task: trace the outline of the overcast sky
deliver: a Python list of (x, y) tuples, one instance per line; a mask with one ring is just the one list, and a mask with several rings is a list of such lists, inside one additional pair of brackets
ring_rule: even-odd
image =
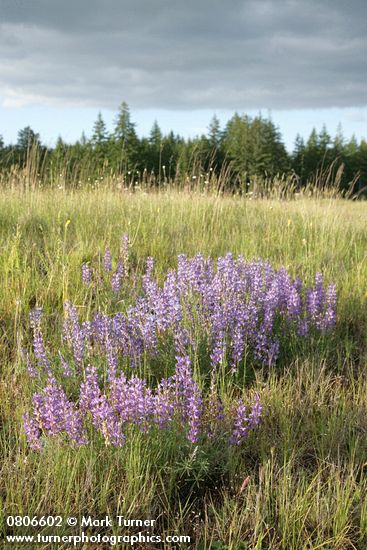
[(347, 133), (366, 136), (367, 104), (367, 37), (366, 32), (367, 0), (267, 0), (51, 0), (0, 0), (0, 134), (12, 141), (19, 128), (29, 123), (48, 140), (61, 134), (72, 139), (80, 135), (82, 129), (89, 131), (99, 109), (109, 121), (123, 99), (127, 102), (143, 134), (155, 119), (186, 135), (204, 132), (212, 112), (217, 112), (223, 123), (234, 111), (271, 114), (288, 141), (295, 132), (307, 133), (309, 126), (327, 124), (332, 132), (340, 121)]

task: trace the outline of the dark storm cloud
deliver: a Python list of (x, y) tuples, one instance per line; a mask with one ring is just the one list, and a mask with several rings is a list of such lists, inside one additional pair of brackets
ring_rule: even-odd
[(364, 68), (367, 51), (367, 41), (364, 27), (367, 16), (367, 1), (295, 0), (282, 1), (246, 0), (104, 0), (0, 0), (0, 95), (4, 105), (20, 105), (30, 103), (76, 104), (115, 108), (123, 99), (135, 108), (165, 108), (174, 109), (217, 108), (240, 109), (267, 108), (276, 109), (360, 106), (366, 105), (367, 73)]

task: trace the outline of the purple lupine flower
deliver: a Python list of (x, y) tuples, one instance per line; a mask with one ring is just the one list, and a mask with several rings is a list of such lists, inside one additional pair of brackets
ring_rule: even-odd
[(331, 284), (328, 288), (326, 294), (326, 309), (322, 325), (322, 332), (326, 332), (330, 330), (335, 326), (336, 320), (336, 304), (337, 300), (336, 291), (336, 284)]
[(108, 369), (108, 380), (111, 380), (115, 378), (117, 373), (118, 359), (117, 353), (115, 348), (112, 343), (109, 337), (107, 335), (106, 342), (106, 349)]
[(40, 324), (41, 318), (43, 314), (42, 308), (36, 308), (30, 312), (30, 320), (31, 326), (33, 330), (33, 350), (39, 365), (45, 368), (48, 372), (50, 369), (50, 363), (45, 349), (43, 337)]
[(41, 431), (36, 420), (29, 413), (25, 413), (23, 417), (23, 425), (27, 440), (29, 445), (31, 449), (36, 450), (41, 450), (41, 444), (40, 440), (41, 436)]
[(84, 420), (81, 412), (77, 409), (75, 404), (71, 402), (66, 399), (64, 399), (62, 403), (63, 407), (64, 423), (64, 429), (71, 441), (73, 443), (78, 447), (88, 444), (88, 440), (84, 430)]
[(111, 281), (111, 287), (114, 293), (117, 294), (120, 292), (121, 286), (121, 279), (118, 273), (116, 272), (112, 274)]
[(141, 379), (134, 375), (128, 382), (128, 406), (130, 419), (137, 425), (143, 429), (147, 429), (147, 421), (153, 413), (154, 401), (150, 388), (147, 388), (146, 381)]
[(109, 382), (109, 400), (114, 409), (123, 420), (123, 421), (127, 421), (129, 415), (129, 411), (127, 411), (128, 388), (126, 376), (122, 373), (120, 375), (110, 379)]
[(129, 257), (129, 253), (130, 243), (128, 234), (124, 234), (122, 237), (121, 244), (121, 252), (123, 261), (126, 266), (128, 265)]
[(226, 352), (226, 348), (225, 333), (223, 329), (216, 335), (216, 339), (214, 343), (212, 351), (210, 355), (211, 363), (212, 366), (215, 367), (219, 365), (224, 361)]
[(233, 365), (235, 368), (242, 358), (244, 353), (245, 343), (245, 334), (244, 321), (245, 319), (243, 314), (234, 324), (234, 327), (232, 333), (232, 353)]
[(92, 332), (92, 337), (95, 342), (103, 346), (105, 345), (106, 337), (109, 333), (110, 329), (110, 324), (111, 319), (106, 315), (102, 314), (98, 312), (94, 316), (91, 324)]
[(119, 259), (118, 262), (116, 269), (111, 278), (111, 286), (114, 293), (119, 293), (121, 289), (122, 280), (124, 276), (124, 267), (123, 263), (121, 259)]
[(26, 360), (27, 370), (30, 377), (35, 378), (37, 375), (37, 371), (28, 353), (26, 353)]
[(122, 258), (119, 258), (117, 262), (116, 271), (117, 272), (118, 272), (121, 278), (123, 278), (125, 274), (125, 269), (124, 264)]
[(60, 360), (61, 365), (63, 374), (65, 377), (69, 377), (73, 374), (71, 369), (68, 363), (64, 357), (61, 352), (59, 352)]
[(111, 444), (114, 446), (122, 446), (125, 442), (125, 437), (122, 430), (122, 423), (115, 411), (113, 405), (110, 404), (106, 396), (101, 392), (98, 381), (98, 375), (95, 367), (88, 366), (86, 369), (85, 380), (81, 384), (79, 401), (81, 410), (85, 412), (90, 412), (93, 424), (104, 437), (106, 444)]
[(83, 264), (82, 267), (82, 280), (84, 285), (88, 287), (91, 282), (92, 276), (92, 272), (90, 266), (87, 264)]
[(188, 402), (192, 393), (193, 387), (193, 382), (191, 368), (191, 362), (189, 356), (185, 356), (179, 357), (179, 355), (176, 359), (176, 368), (174, 377), (176, 406), (181, 409), (185, 421), (189, 414)]
[(199, 388), (192, 375), (190, 358), (186, 356), (176, 358), (176, 370), (173, 378), (174, 384), (174, 396), (176, 408), (181, 412), (183, 420), (187, 421), (189, 429), (187, 437), (192, 444), (198, 441), (201, 423), (201, 419), (203, 412), (203, 399)]
[(154, 258), (149, 256), (146, 260), (146, 268), (145, 277), (149, 279), (151, 279), (153, 274), (154, 266)]
[(306, 309), (309, 320), (314, 324), (316, 328), (320, 329), (320, 324), (322, 320), (322, 313), (324, 308), (325, 302), (325, 295), (324, 291), (322, 287), (322, 275), (318, 273), (315, 278), (315, 288), (310, 288), (306, 290)]
[(85, 377), (84, 381), (80, 384), (80, 390), (79, 403), (81, 410), (85, 412), (92, 409), (96, 400), (97, 402), (101, 394), (98, 382), (97, 368), (88, 365), (85, 370)]
[(256, 428), (259, 425), (261, 418), (262, 409), (263, 407), (260, 401), (260, 397), (259, 394), (256, 394), (254, 402), (252, 405), (250, 415), (249, 413), (248, 419), (249, 427), (252, 429)]
[(50, 370), (50, 364), (45, 348), (42, 334), (40, 330), (36, 330), (34, 334), (33, 345), (34, 353), (40, 366), (43, 366), (46, 370)]
[(301, 297), (295, 285), (289, 289), (289, 293), (286, 297), (287, 305), (287, 310), (288, 314), (291, 319), (298, 319), (301, 314), (302, 309)]
[(316, 273), (315, 278), (315, 290), (318, 307), (321, 311), (323, 309), (325, 302), (326, 295), (324, 287), (323, 276), (321, 273)]
[(195, 347), (195, 343), (189, 332), (187, 328), (180, 323), (175, 326), (174, 332), (175, 350), (177, 355), (182, 356), (186, 356), (190, 347), (193, 348)]
[(83, 338), (84, 343), (84, 347), (87, 353), (91, 352), (92, 345), (93, 329), (91, 321), (87, 320), (81, 323), (82, 338)]
[(260, 329), (256, 337), (256, 343), (255, 347), (254, 352), (255, 357), (260, 360), (264, 364), (270, 366), (274, 364), (278, 358), (279, 352), (279, 343), (277, 339), (267, 335), (263, 329)]
[(230, 440), (231, 444), (238, 445), (242, 442), (243, 439), (247, 437), (249, 431), (249, 427), (246, 407), (241, 399), (239, 401), (236, 410), (235, 415), (234, 426), (231, 438)]
[(162, 429), (167, 428), (169, 424), (173, 419), (175, 409), (173, 401), (172, 390), (172, 380), (162, 379), (158, 386), (157, 390), (154, 397), (153, 407), (154, 415), (154, 420), (158, 425)]
[(79, 322), (78, 315), (76, 308), (69, 301), (64, 304), (66, 315), (64, 321), (63, 328), (64, 338), (69, 344), (73, 352), (73, 356), (76, 364), (79, 366), (81, 365), (84, 357), (84, 337), (83, 330)]
[(260, 401), (259, 395), (256, 395), (255, 400), (252, 406), (251, 411), (249, 415), (247, 415), (247, 410), (242, 400), (239, 400), (235, 413), (234, 423), (233, 428), (232, 435), (230, 440), (231, 444), (240, 445), (243, 440), (247, 437), (251, 429), (255, 428), (259, 425), (260, 421), (261, 414), (262, 408)]
[(308, 335), (309, 331), (309, 323), (307, 319), (302, 319), (301, 317), (298, 322), (298, 335), (302, 337), (306, 337)]
[(41, 307), (37, 307), (32, 310), (29, 315), (30, 319), (31, 327), (32, 325), (33, 330), (40, 328), (40, 321), (43, 315), (43, 310)]
[(112, 264), (111, 253), (109, 248), (106, 248), (105, 251), (103, 260), (104, 268), (106, 272), (111, 272), (112, 270)]
[(177, 281), (176, 274), (171, 270), (167, 275), (166, 279), (164, 283), (162, 295), (164, 307), (166, 314), (166, 320), (167, 326), (171, 326), (175, 325), (180, 322), (182, 318), (182, 314), (179, 294), (177, 288)]
[(62, 405), (63, 397), (61, 388), (57, 385), (56, 380), (52, 377), (50, 377), (46, 386), (41, 394), (37, 394), (38, 399), (34, 399), (34, 403), (36, 411), (36, 415), (40, 420), (40, 425), (43, 430), (50, 435), (56, 435), (62, 431), (64, 427)]
[(70, 440), (79, 446), (87, 442), (84, 432), (84, 427), (82, 418), (75, 405), (69, 401), (62, 387), (56, 381), (53, 377), (49, 377), (47, 384), (41, 393), (35, 393), (32, 398), (33, 403), (34, 417), (37, 422), (38, 428), (47, 435), (51, 436), (55, 436), (63, 432), (67, 434)]

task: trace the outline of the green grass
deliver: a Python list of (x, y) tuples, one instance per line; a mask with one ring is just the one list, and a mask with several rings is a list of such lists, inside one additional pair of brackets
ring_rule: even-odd
[[(333, 199), (301, 199), (288, 202), (219, 197), (174, 192), (155, 194), (100, 191), (90, 192), (39, 191), (27, 194), (3, 190), (0, 194), (0, 341), (1, 363), (0, 398), (0, 484), (1, 522), (7, 514), (117, 515), (157, 519), (157, 532), (191, 535), (194, 548), (338, 549), (367, 547), (367, 256), (367, 204)], [(66, 298), (82, 306), (87, 296), (79, 274), (83, 261), (101, 261), (101, 253), (107, 244), (116, 255), (122, 235), (127, 231), (132, 241), (132, 267), (140, 272), (145, 256), (154, 255), (160, 274), (175, 263), (180, 252), (192, 255), (199, 251), (216, 257), (230, 251), (249, 259), (262, 257), (311, 283), (316, 271), (322, 271), (327, 282), (336, 281), (338, 292), (338, 327), (331, 338), (290, 349), (275, 369), (257, 369), (250, 387), (261, 392), (265, 415), (261, 427), (238, 451), (214, 446), (193, 452), (180, 438), (132, 433), (123, 449), (113, 449), (97, 444), (76, 451), (52, 441), (40, 454), (28, 451), (20, 420), (30, 401), (31, 391), (25, 367), (20, 360), (19, 345), (29, 345), (28, 313), (36, 304), (44, 307), (47, 319), (46, 339), (50, 347), (58, 347), (55, 335)], [(102, 294), (98, 306), (104, 309), (109, 306)], [(251, 480), (241, 493), (242, 481), (249, 476)], [(75, 534), (75, 530), (65, 527), (64, 533)]]

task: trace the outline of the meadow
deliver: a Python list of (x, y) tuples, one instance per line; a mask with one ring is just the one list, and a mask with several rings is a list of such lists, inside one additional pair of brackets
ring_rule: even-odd
[[(0, 393), (0, 528), (5, 529), (7, 514), (38, 516), (52, 514), (101, 517), (106, 514), (156, 520), (156, 533), (190, 535), (192, 543), (175, 547), (226, 549), (363, 549), (367, 548), (367, 203), (336, 198), (296, 196), (289, 200), (255, 199), (172, 190), (147, 193), (99, 189), (91, 191), (35, 190), (26, 192), (9, 189), (0, 191), (0, 342), (1, 364)], [(312, 333), (308, 339), (289, 338), (282, 346), (276, 364), (259, 364), (250, 357), (240, 362), (233, 379), (224, 368), (220, 392), (224, 404), (239, 394), (250, 401), (258, 394), (262, 405), (261, 422), (239, 445), (229, 445), (222, 440), (191, 442), (172, 431), (142, 433), (132, 428), (123, 447), (111, 445), (93, 436), (89, 445), (76, 448), (57, 438), (50, 438), (38, 452), (29, 448), (23, 426), (23, 414), (29, 410), (37, 382), (29, 377), (23, 349), (33, 350), (29, 313), (37, 307), (43, 307), (43, 338), (48, 351), (58, 353), (65, 301), (75, 304), (81, 315), (87, 317), (91, 308), (91, 295), (82, 280), (83, 263), (102, 267), (104, 251), (108, 248), (116, 261), (124, 234), (130, 235), (130, 272), (138, 277), (145, 272), (146, 257), (155, 257), (155, 278), (162, 282), (168, 269), (177, 267), (177, 256), (184, 253), (189, 259), (199, 253), (217, 259), (229, 252), (246, 260), (267, 259), (275, 269), (286, 268), (291, 277), (299, 276), (307, 287), (313, 285), (316, 273), (323, 273), (325, 284), (337, 284), (337, 314), (335, 328), (327, 334)], [(94, 298), (93, 309), (116, 314), (123, 305), (103, 291)], [(157, 374), (165, 377), (172, 358), (168, 353), (153, 364)], [(75, 534), (75, 529), (64, 525), (58, 534)], [(196, 378), (200, 386), (200, 358), (196, 357)], [(50, 543), (43, 548), (70, 548)], [(149, 357), (144, 360), (144, 369), (150, 369)]]

